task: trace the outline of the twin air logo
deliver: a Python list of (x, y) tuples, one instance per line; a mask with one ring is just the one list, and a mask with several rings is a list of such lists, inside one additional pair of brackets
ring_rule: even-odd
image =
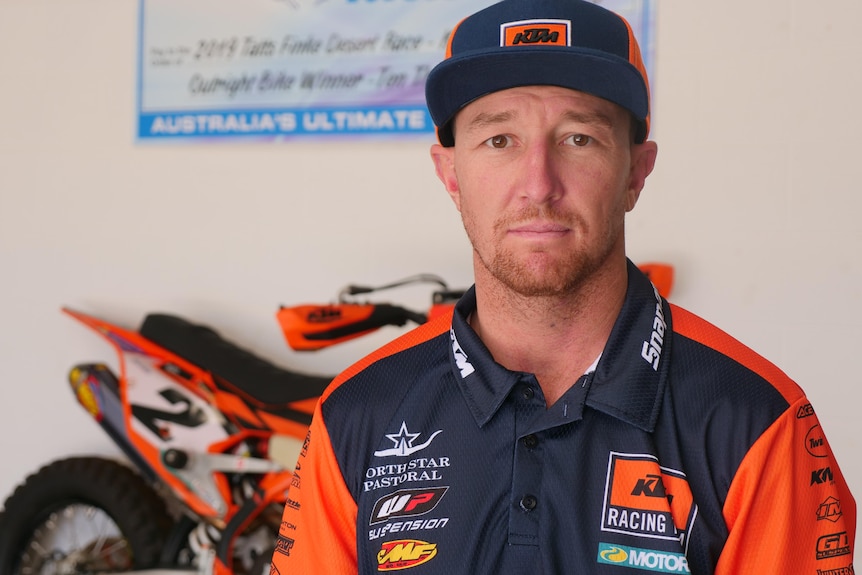
[(811, 456), (818, 458), (824, 458), (829, 456), (829, 450), (824, 435), (819, 424), (817, 424), (810, 428), (805, 437), (805, 448)]
[(697, 514), (697, 510), (687, 480), (682, 472), (660, 467), (655, 457), (647, 454), (626, 454), (611, 452), (608, 467), (601, 530), (654, 539), (679, 541), (684, 550), (687, 544), (687, 538)]
[(454, 360), (460, 372), (461, 378), (465, 378), (474, 372), (476, 370), (471, 363), (469, 363), (467, 356), (460, 346), (455, 335), (454, 330), (450, 329), (450, 336), (452, 343), (453, 354)]
[(526, 20), (506, 23), (501, 25), (501, 37), (500, 41), (502, 47), (539, 45), (548, 46), (571, 46), (571, 22), (568, 20), (546, 19)]
[(623, 546), (617, 546), (600, 542), (597, 560), (599, 564), (609, 564), (646, 571), (665, 573), (690, 573), (685, 555), (681, 554), (642, 549)]
[(392, 571), (412, 568), (427, 562), (434, 558), (437, 553), (437, 545), (423, 541), (415, 540), (398, 540), (383, 543), (381, 548), (377, 555), (378, 571)]

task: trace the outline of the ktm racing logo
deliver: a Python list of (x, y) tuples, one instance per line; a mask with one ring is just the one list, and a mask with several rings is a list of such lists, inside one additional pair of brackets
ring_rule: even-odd
[(601, 530), (661, 540), (678, 540), (684, 547), (697, 513), (697, 509), (684, 473), (659, 466), (655, 456), (643, 454), (626, 454), (611, 452), (609, 462)]
[(571, 42), (570, 29), (571, 22), (567, 20), (526, 20), (501, 24), (501, 46), (505, 47), (518, 46), (569, 46)]
[(384, 543), (377, 555), (378, 565), (378, 571), (392, 571), (412, 568), (427, 562), (434, 558), (437, 553), (437, 545), (423, 541), (415, 540), (397, 540)]

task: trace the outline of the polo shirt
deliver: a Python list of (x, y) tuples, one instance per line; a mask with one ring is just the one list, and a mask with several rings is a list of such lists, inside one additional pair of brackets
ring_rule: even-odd
[(704, 320), (666, 301), (631, 261), (625, 301), (595, 369), (572, 377), (571, 388), (549, 408), (534, 374), (512, 371), (497, 363), (467, 321), (476, 306), (474, 289), (469, 290), (450, 314), (418, 327), (352, 366), (334, 380), (319, 402), (294, 474), (273, 559), (273, 574), (376, 573), (395, 570), (411, 574), (625, 574), (638, 572), (714, 574), (851, 574), (856, 507), (813, 409), (800, 388), (773, 365)]

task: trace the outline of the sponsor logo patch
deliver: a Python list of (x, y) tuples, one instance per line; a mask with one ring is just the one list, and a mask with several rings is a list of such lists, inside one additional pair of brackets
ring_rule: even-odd
[(826, 441), (819, 424), (812, 427), (807, 433), (805, 439), (805, 447), (809, 454), (817, 458), (824, 458), (828, 456), (828, 447)]
[(817, 575), (856, 575), (852, 564), (843, 567), (833, 569), (817, 570)]
[(374, 456), (381, 457), (395, 456), (402, 457), (409, 456), (428, 447), (434, 439), (443, 430), (437, 430), (424, 442), (418, 445), (412, 445), (422, 433), (409, 433), (406, 422), (402, 422), (399, 432), (394, 434), (388, 434), (385, 436), (395, 444), (393, 448), (375, 451)]
[(847, 555), (851, 553), (849, 537), (845, 531), (839, 533), (831, 534), (820, 537), (817, 542), (816, 555), (818, 560)]
[(661, 357), (667, 325), (663, 312), (662, 300), (657, 288), (653, 286), (655, 296), (657, 301), (656, 308), (656, 313), (653, 321), (651, 334), (649, 339), (644, 341), (642, 347), (642, 358), (648, 362), (652, 367), (654, 371), (658, 371), (659, 364)]
[(600, 543), (597, 558), (597, 563), (614, 565), (646, 571), (664, 573), (690, 573), (686, 557), (680, 553), (673, 553), (604, 543)]
[(501, 47), (542, 45), (549, 46), (571, 46), (571, 24), (570, 20), (546, 19), (538, 19), (534, 20), (524, 20), (501, 24)]
[(392, 518), (416, 516), (426, 514), (434, 509), (447, 491), (448, 487), (438, 487), (440, 488), (412, 489), (401, 490), (378, 499), (374, 507), (370, 521), (371, 525), (387, 521)]
[(834, 497), (830, 496), (819, 505), (817, 512), (817, 520), (827, 520), (833, 522), (837, 522), (843, 514), (841, 510), (840, 501)]
[(810, 485), (829, 483), (834, 482), (834, 478), (833, 473), (830, 467), (825, 468), (816, 470), (812, 472)]
[(462, 379), (475, 372), (474, 366), (470, 363), (466, 354), (461, 347), (456, 337), (453, 329), (450, 329), (450, 338), (452, 343), (453, 357)]
[(448, 523), (449, 517), (440, 517), (442, 518), (422, 519), (399, 521), (394, 521), (388, 522), (379, 527), (369, 529), (368, 538), (370, 542), (396, 533), (405, 534), (409, 532), (420, 531), (427, 531), (439, 529), (445, 527)]
[(663, 540), (677, 540), (685, 548), (697, 511), (686, 477), (682, 472), (659, 466), (655, 456), (644, 454), (627, 454), (612, 452), (609, 460), (603, 509), (601, 531), (612, 532)]
[(282, 554), (286, 556), (290, 556), (290, 553), (295, 543), (293, 539), (286, 537), (280, 534), (277, 539), (275, 551)]
[(797, 419), (802, 419), (808, 417), (813, 416), (815, 413), (811, 404), (808, 403), (801, 406), (798, 410), (796, 415)]
[(408, 461), (371, 467), (366, 470), (366, 479), (363, 483), (363, 490), (367, 492), (379, 489), (394, 487), (407, 483), (438, 481), (443, 480), (442, 469), (450, 467), (450, 461), (448, 457), (440, 457), (436, 458), (415, 458)]
[(383, 543), (377, 555), (378, 571), (392, 571), (412, 568), (432, 560), (437, 554), (437, 544), (430, 543), (418, 540), (405, 539), (386, 542)]

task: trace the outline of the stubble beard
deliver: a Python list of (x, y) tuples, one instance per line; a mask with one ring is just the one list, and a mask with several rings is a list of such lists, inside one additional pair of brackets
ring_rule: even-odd
[[(563, 214), (551, 209), (533, 206), (499, 220), (494, 224), (491, 242), (484, 242), (478, 237), (471, 218), (466, 214), (462, 214), (464, 226), (480, 265), (505, 288), (523, 297), (559, 297), (570, 296), (579, 292), (588, 281), (605, 263), (613, 250), (619, 231), (611, 225), (607, 227), (608, 232), (594, 249), (586, 244), (585, 237), (588, 225), (576, 214)], [(581, 240), (572, 251), (558, 258), (539, 249), (527, 254), (503, 247), (501, 241), (507, 230), (519, 222), (532, 220), (538, 218), (564, 225), (573, 233), (581, 236)]]

